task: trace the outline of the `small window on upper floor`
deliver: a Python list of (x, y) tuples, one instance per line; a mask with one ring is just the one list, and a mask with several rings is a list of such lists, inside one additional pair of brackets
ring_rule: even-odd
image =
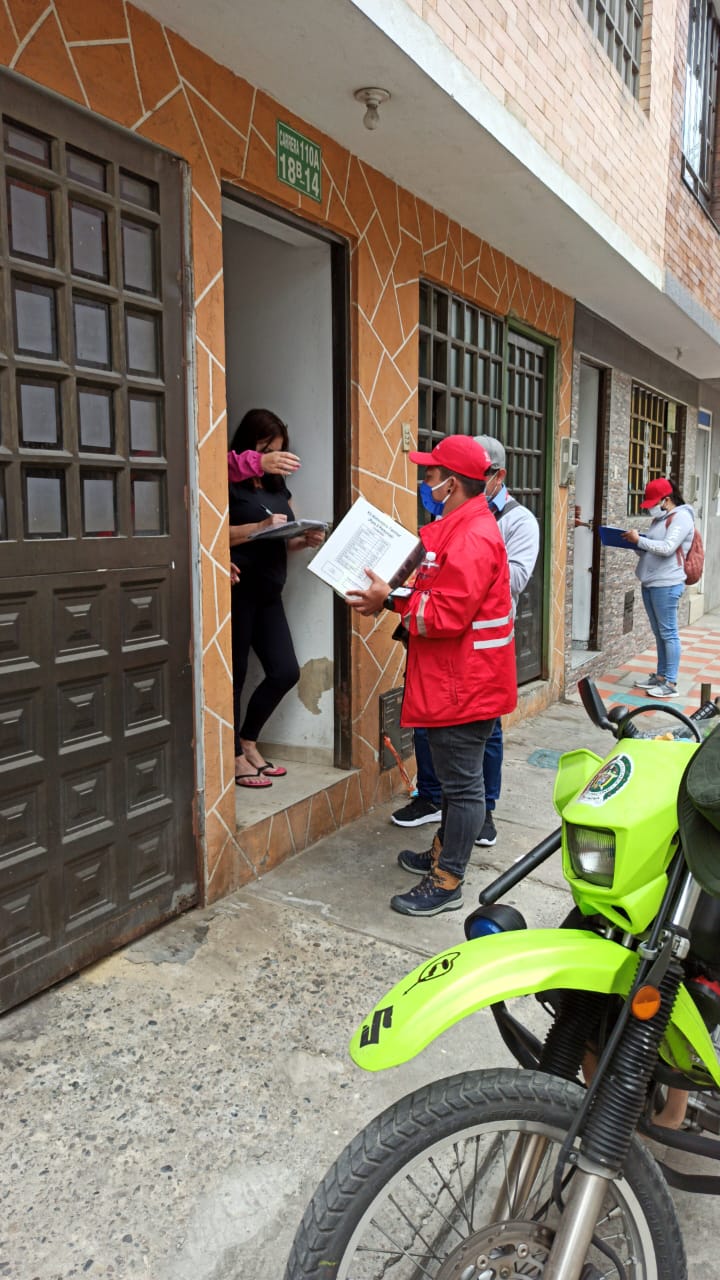
[(683, 138), (683, 176), (686, 183), (707, 210), (713, 212), (713, 175), (716, 146), (716, 113), (718, 89), (718, 60), (720, 45), (720, 23), (712, 0), (691, 0), (686, 69), (685, 100)]
[(642, 45), (643, 0), (577, 0), (579, 6), (626, 86), (635, 97), (639, 97), (640, 65)]

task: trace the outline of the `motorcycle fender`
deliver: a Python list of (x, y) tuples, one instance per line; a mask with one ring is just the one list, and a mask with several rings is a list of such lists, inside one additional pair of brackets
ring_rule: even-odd
[(380, 1071), (407, 1062), (452, 1025), (480, 1009), (511, 998), (560, 988), (626, 995), (632, 985), (638, 955), (589, 931), (567, 929), (513, 930), (464, 942), (433, 957), (397, 983), (357, 1030), (349, 1045), (350, 1055), (355, 1063), (367, 1071)]
[(681, 1071), (705, 1086), (708, 1082), (707, 1075), (716, 1087), (720, 1087), (720, 1065), (715, 1047), (697, 1006), (686, 987), (682, 986), (675, 1001), (670, 1022), (660, 1052), (663, 1059), (676, 1069)]

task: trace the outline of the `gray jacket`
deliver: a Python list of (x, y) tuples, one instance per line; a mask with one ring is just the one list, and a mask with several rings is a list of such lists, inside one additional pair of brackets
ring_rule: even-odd
[(650, 587), (670, 586), (685, 583), (684, 557), (689, 550), (695, 530), (693, 507), (687, 504), (675, 508), (673, 512), (663, 514), (654, 520), (646, 534), (640, 536), (636, 548), (638, 555), (636, 574), (643, 586)]
[[(522, 504), (518, 504), (505, 513), (501, 509), (498, 519), (498, 526), (504, 541), (508, 558), (510, 574), (510, 587), (514, 613), (516, 611), (518, 599), (530, 579), (537, 559), (539, 548), (539, 526), (536, 518), (530, 510)], [(505, 489), (506, 501), (510, 497)]]

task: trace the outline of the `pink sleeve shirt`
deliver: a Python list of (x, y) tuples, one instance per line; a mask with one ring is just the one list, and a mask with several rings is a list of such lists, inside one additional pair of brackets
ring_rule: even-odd
[(229, 451), (227, 455), (228, 465), (228, 476), (229, 482), (240, 482), (255, 477), (261, 477), (263, 473), (260, 452), (255, 450), (247, 450), (240, 453)]

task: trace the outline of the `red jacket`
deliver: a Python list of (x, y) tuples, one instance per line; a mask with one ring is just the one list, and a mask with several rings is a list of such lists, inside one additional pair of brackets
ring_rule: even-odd
[(483, 494), (420, 530), (426, 553), (409, 598), (395, 604), (410, 634), (405, 689), (401, 720), (404, 726), (447, 726), (489, 719), (511, 712), (517, 704), (517, 690), (513, 616), (507, 556), (502, 536)]

